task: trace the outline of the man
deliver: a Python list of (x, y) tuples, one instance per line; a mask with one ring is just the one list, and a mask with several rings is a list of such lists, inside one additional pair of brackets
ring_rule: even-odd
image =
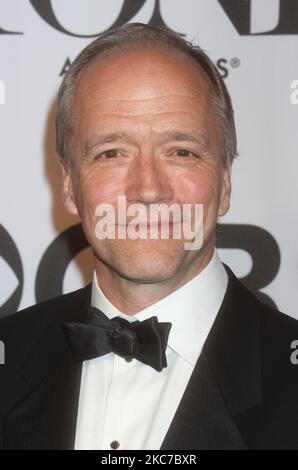
[[(1, 447), (5, 449), (226, 449), (297, 448), (298, 402), (298, 370), (291, 360), (291, 344), (298, 336), (297, 321), (262, 304), (236, 278), (230, 269), (221, 263), (215, 249), (216, 219), (228, 212), (231, 189), (231, 166), (237, 150), (232, 106), (225, 85), (216, 68), (202, 50), (187, 43), (173, 33), (140, 24), (131, 24), (101, 36), (80, 53), (65, 77), (58, 96), (57, 123), (57, 150), (63, 173), (63, 199), (68, 212), (78, 215), (94, 255), (94, 275), (92, 285), (29, 308), (3, 319), (0, 324), (0, 336), (6, 347), (6, 365), (1, 367)], [(183, 212), (169, 219), (169, 237), (128, 237), (131, 219), (124, 220), (118, 205), (119, 196), (124, 197), (129, 211), (135, 203), (143, 209), (138, 229), (156, 229), (159, 236), (167, 223), (162, 219), (156, 224), (147, 219), (152, 206), (165, 207), (191, 205), (190, 222), (195, 234), (203, 233), (201, 246), (196, 249), (186, 249), (186, 234), (174, 238), (174, 229), (188, 222)], [(103, 228), (97, 225), (100, 207), (115, 208), (116, 220), (106, 225), (124, 229), (124, 236), (103, 237)], [(195, 206), (202, 204), (203, 216), (196, 225)]]

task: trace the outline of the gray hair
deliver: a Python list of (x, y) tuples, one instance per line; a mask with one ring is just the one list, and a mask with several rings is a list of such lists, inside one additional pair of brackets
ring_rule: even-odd
[(81, 72), (96, 58), (106, 54), (124, 52), (134, 48), (146, 47), (170, 50), (182, 53), (185, 57), (195, 61), (205, 76), (212, 88), (222, 143), (222, 158), (225, 165), (233, 160), (237, 153), (237, 143), (233, 109), (230, 96), (223, 79), (218, 70), (209, 57), (198, 45), (194, 45), (183, 39), (175, 33), (166, 29), (159, 28), (140, 23), (131, 23), (102, 34), (81, 51), (71, 65), (62, 82), (58, 95), (56, 121), (56, 148), (57, 156), (65, 168), (70, 168), (72, 161), (73, 147), (72, 143), (73, 131), (73, 106), (76, 88)]

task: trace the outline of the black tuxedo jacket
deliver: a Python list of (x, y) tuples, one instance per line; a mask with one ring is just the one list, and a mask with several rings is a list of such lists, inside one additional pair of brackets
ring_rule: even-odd
[[(266, 306), (254, 297), (234, 275), (230, 269), (226, 267), (229, 277), (227, 292), (170, 426), (160, 448), (175, 450), (232, 449), (298, 449), (298, 366), (291, 361), (291, 342), (298, 338), (298, 321)], [(0, 338), (5, 344), (5, 364), (0, 366), (0, 449), (74, 449), (74, 444), (82, 364), (74, 359), (62, 326), (67, 321), (82, 321), (90, 304), (91, 288), (90, 284), (81, 289), (30, 307), (0, 320)]]

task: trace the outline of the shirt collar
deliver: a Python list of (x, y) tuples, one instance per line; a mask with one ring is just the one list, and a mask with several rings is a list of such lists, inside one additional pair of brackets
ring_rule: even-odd
[(154, 304), (140, 311), (133, 315), (127, 315), (116, 308), (107, 298), (102, 291), (98, 283), (95, 271), (94, 270), (93, 277), (91, 301), (91, 305), (101, 310), (110, 319), (119, 316), (129, 321), (142, 321), (152, 316), (156, 316), (159, 322), (171, 322), (172, 324), (168, 339), (168, 346), (193, 366), (196, 362), (214, 321), (225, 294), (228, 282), (228, 277), (224, 267), (220, 260), (216, 250), (214, 250), (213, 256), (205, 268), (197, 275), (178, 289)]

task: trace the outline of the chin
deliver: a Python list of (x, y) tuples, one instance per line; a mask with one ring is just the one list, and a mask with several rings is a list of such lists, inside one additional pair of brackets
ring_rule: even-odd
[(144, 251), (141, 253), (135, 253), (130, 256), (130, 262), (126, 264), (125, 270), (131, 278), (149, 282), (157, 282), (164, 281), (171, 278), (179, 268), (181, 261), (181, 257), (177, 253), (169, 252), (160, 252)]
[(142, 283), (157, 283), (161, 282), (166, 281), (172, 278), (176, 271), (175, 269), (171, 269), (168, 267), (163, 266), (159, 263), (155, 265), (150, 264), (145, 265), (143, 264), (130, 266), (128, 270), (124, 266), (122, 270), (120, 266), (117, 270), (120, 275), (125, 278), (133, 282)]
[(178, 271), (185, 255), (185, 251), (182, 244), (173, 243), (162, 243), (165, 241), (150, 241), (150, 243), (135, 240), (124, 244), (119, 245), (118, 243), (107, 246), (105, 250), (96, 250), (97, 257), (108, 266), (118, 273), (121, 277), (138, 282), (159, 282), (168, 280)]

